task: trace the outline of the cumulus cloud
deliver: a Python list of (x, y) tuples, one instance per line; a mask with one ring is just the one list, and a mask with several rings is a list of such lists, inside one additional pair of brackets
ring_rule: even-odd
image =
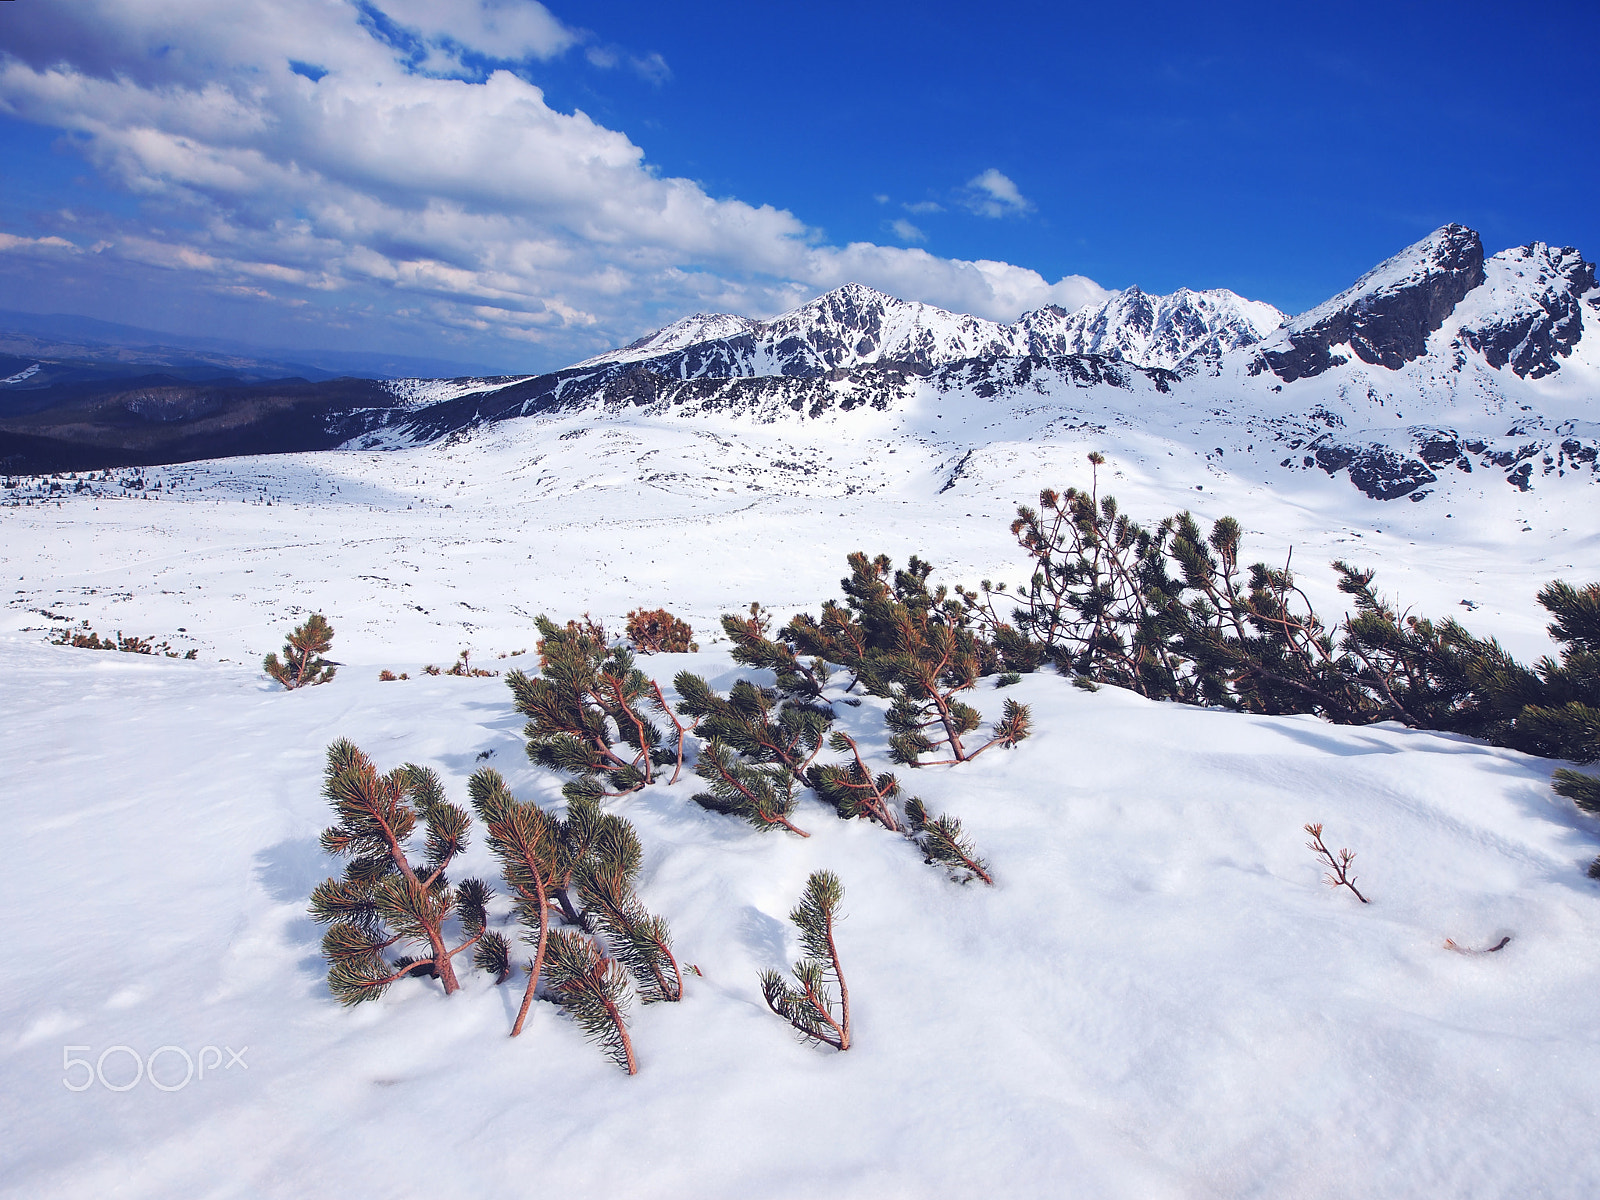
[(903, 242), (919, 242), (926, 241), (927, 235), (918, 227), (908, 220), (901, 218), (889, 222), (889, 229)]
[(991, 167), (968, 182), (962, 198), (965, 207), (978, 215), (991, 218), (1024, 215), (1033, 210), (1034, 205), (1022, 195), (1014, 182), (998, 170)]
[[(627, 135), (551, 106), (515, 61), (548, 59), (586, 45), (587, 36), (528, 0), (233, 0), (59, 0), (50, 6), (15, 5), (0, 58), (0, 112), (72, 133), (71, 143), (107, 177), (148, 201), (160, 218), (98, 228), (98, 252), (124, 269), (185, 273), (201, 289), (312, 305), (317, 320), (376, 310), (419, 329), (534, 342), (555, 362), (631, 339), (656, 320), (710, 307), (767, 316), (851, 280), (951, 308), (1006, 320), (1047, 302), (1072, 307), (1105, 294), (1080, 276), (1052, 283), (1011, 264), (940, 259), (923, 250), (858, 243), (838, 248), (788, 210), (710, 196), (692, 180), (660, 176)], [(1005, 176), (989, 170), (970, 186), (1004, 211), (1025, 211), (1028, 205)], [(69, 253), (70, 241), (6, 237), (0, 250)], [(903, 240), (916, 240), (916, 226), (901, 221), (891, 228)]]

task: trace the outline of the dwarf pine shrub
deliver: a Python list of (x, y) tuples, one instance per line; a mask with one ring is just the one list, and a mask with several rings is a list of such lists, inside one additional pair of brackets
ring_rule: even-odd
[[(438, 978), (447, 996), (460, 988), (452, 960), (464, 951), (480, 946), (479, 964), (498, 968), (506, 955), (499, 935), (486, 930), (486, 906), (493, 892), (480, 880), (469, 879), (452, 889), (444, 871), (465, 847), (471, 820), (463, 809), (446, 801), (436, 773), (411, 763), (380, 775), (368, 757), (350, 741), (340, 739), (328, 749), (323, 792), (338, 820), (321, 834), (323, 851), (349, 859), (342, 879), (328, 879), (313, 890), (310, 911), (314, 920), (330, 926), (322, 941), (330, 991), (346, 1006), (378, 998), (394, 983), (411, 974)], [(389, 959), (385, 952), (395, 945), (418, 945), (423, 954)], [(421, 860), (414, 862), (407, 846), (420, 829), (423, 843)], [(460, 926), (460, 940), (451, 948), (450, 923)]]
[(829, 677), (829, 670), (823, 658), (815, 657), (808, 663), (803, 663), (789, 644), (770, 637), (771, 617), (759, 603), (751, 603), (748, 615), (726, 614), (721, 618), (722, 625), (732, 644), (732, 658), (740, 664), (774, 672), (778, 692), (784, 697), (802, 700), (819, 700)]
[(836, 714), (829, 705), (786, 698), (780, 690), (760, 687), (748, 679), (737, 680), (726, 697), (719, 696), (701, 677), (684, 670), (674, 678), (673, 685), (680, 698), (676, 711), (693, 719), (692, 730), (702, 738), (715, 739), (750, 761), (780, 766), (795, 776), (802, 774), (820, 748)]
[[(489, 847), (499, 862), (505, 880), (517, 898), (515, 917), (523, 929), (523, 940), (534, 947), (526, 990), (510, 1035), (521, 1032), (544, 975), (551, 935), (550, 918), (553, 901), (577, 932), (588, 932), (596, 922), (612, 951), (611, 957), (636, 977), (645, 1002), (682, 999), (682, 976), (672, 951), (670, 930), (664, 920), (647, 912), (633, 889), (643, 855), (635, 830), (624, 818), (602, 812), (591, 796), (570, 801), (565, 819), (546, 813), (537, 803), (517, 801), (498, 772), (484, 767), (468, 783), (473, 806), (486, 827)], [(575, 909), (569, 889), (575, 886), (584, 910)], [(508, 960), (500, 968), (509, 972)]]
[(264, 671), (288, 689), (325, 683), (334, 677), (336, 667), (320, 657), (331, 648), (334, 630), (321, 613), (314, 613), (288, 635), (281, 662), (276, 653), (268, 653), (263, 662)]
[[(975, 631), (968, 605), (943, 587), (928, 588), (931, 565), (913, 555), (904, 570), (894, 571), (888, 557), (850, 554), (851, 575), (840, 582), (847, 601), (824, 604), (820, 619), (803, 614), (793, 619), (784, 632), (800, 651), (846, 666), (867, 693), (890, 699), (891, 757), (908, 766), (963, 763), (997, 745), (1014, 746), (1030, 734), (1030, 715), (1026, 706), (1010, 700), (990, 739), (973, 748), (966, 739), (980, 726), (979, 713), (956, 697), (1002, 667), (1003, 657)], [(936, 753), (943, 756), (925, 764), (922, 756)]]
[(591, 626), (570, 622), (563, 629), (542, 616), (536, 619), (542, 636), (538, 646), (541, 673), (536, 678), (514, 669), (506, 677), (519, 711), (530, 718), (525, 730), (528, 756), (534, 763), (577, 777), (563, 791), (570, 798), (581, 793), (593, 796), (619, 795), (653, 783), (656, 767), (675, 761), (682, 748), (663, 749), (661, 732), (643, 709), (659, 702), (659, 691), (635, 665), (632, 653), (624, 647), (608, 648)]
[(628, 613), (625, 627), (626, 635), (636, 652), (642, 654), (667, 653), (691, 653), (698, 650), (698, 646), (693, 640), (693, 631), (689, 625), (663, 608), (652, 610), (635, 609)]

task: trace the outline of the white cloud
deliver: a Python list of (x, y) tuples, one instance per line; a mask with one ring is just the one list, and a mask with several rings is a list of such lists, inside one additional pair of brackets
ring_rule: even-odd
[[(767, 316), (848, 280), (989, 317), (1008, 318), (1048, 302), (1072, 306), (1104, 293), (1078, 276), (1050, 284), (1035, 272), (1007, 264), (940, 259), (922, 250), (871, 245), (830, 246), (790, 211), (711, 197), (694, 181), (658, 175), (632, 140), (583, 114), (552, 109), (540, 89), (507, 69), (476, 76), (446, 69), (470, 51), (502, 59), (548, 58), (584, 44), (584, 36), (529, 0), (376, 0), (358, 5), (321, 0), (58, 0), (47, 14), (29, 4), (8, 15), (8, 44), (0, 54), (0, 112), (74, 133), (73, 143), (104, 174), (159, 207), (160, 222), (129, 221), (92, 231), (122, 268), (191, 273), (209, 289), (271, 288), (288, 302), (317, 297), (306, 321), (377, 311), (424, 332), (433, 326), (532, 340), (570, 359), (630, 339), (658, 320), (709, 307)], [(1007, 178), (990, 170), (971, 185), (1009, 212), (1029, 207)], [(921, 231), (904, 220), (890, 227), (903, 240), (918, 240)], [(317, 78), (291, 68), (291, 61), (317, 67)]]
[(1011, 179), (996, 169), (990, 168), (967, 182), (963, 202), (970, 211), (982, 216), (994, 218), (1025, 214), (1033, 210), (1034, 205), (1024, 197)]
[(548, 60), (566, 51), (582, 39), (582, 34), (564, 25), (542, 5), (531, 0), (376, 0), (367, 7), (388, 17), (397, 24), (415, 32), (436, 45), (455, 44), (488, 57), (505, 60), (535, 59)]
[(902, 242), (921, 242), (927, 240), (927, 235), (918, 227), (908, 220), (901, 218), (889, 222), (889, 228)]
[(28, 253), (37, 252), (57, 252), (77, 253), (81, 250), (76, 244), (68, 240), (54, 236), (34, 238), (12, 235), (0, 232), (0, 252)]
[(913, 214), (918, 215), (939, 213), (945, 211), (943, 206), (937, 202), (929, 200), (907, 203), (901, 205), (905, 210)]

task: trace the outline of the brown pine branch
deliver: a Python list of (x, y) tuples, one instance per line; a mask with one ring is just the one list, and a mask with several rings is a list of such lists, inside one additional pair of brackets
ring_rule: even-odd
[(1355, 876), (1349, 872), (1355, 853), (1346, 848), (1341, 848), (1337, 855), (1330, 851), (1322, 840), (1322, 824), (1306, 824), (1305, 831), (1313, 838), (1307, 845), (1329, 869), (1323, 879), (1332, 887), (1346, 887), (1364, 904), (1371, 903), (1355, 886)]

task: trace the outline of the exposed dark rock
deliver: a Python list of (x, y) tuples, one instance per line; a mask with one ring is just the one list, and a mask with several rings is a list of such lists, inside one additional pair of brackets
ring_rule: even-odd
[(1470, 473), (1472, 469), (1470, 460), (1459, 438), (1453, 431), (1444, 430), (1418, 431), (1416, 438), (1419, 456), (1432, 469), (1452, 464), (1465, 473)]
[(1429, 335), (1439, 328), (1465, 295), (1484, 281), (1484, 257), (1478, 233), (1453, 223), (1374, 269), (1344, 293), (1289, 323), (1281, 335), (1261, 355), (1267, 367), (1286, 382), (1319, 374), (1344, 361), (1331, 347), (1348, 343), (1362, 362), (1394, 369), (1423, 355)]
[(1315, 463), (1330, 475), (1346, 469), (1351, 483), (1370, 498), (1381, 500), (1391, 500), (1412, 492), (1426, 484), (1436, 482), (1437, 477), (1425, 463), (1405, 456), (1386, 446), (1371, 444), (1365, 446), (1327, 445), (1315, 449)]
[(1538, 242), (1501, 253), (1490, 260), (1491, 283), (1505, 279), (1512, 297), (1506, 307), (1463, 324), (1460, 336), (1496, 369), (1509, 365), (1519, 377), (1538, 378), (1558, 370), (1558, 359), (1569, 356), (1583, 332), (1582, 298), (1596, 286), (1595, 264), (1585, 261), (1574, 247), (1555, 249)]

